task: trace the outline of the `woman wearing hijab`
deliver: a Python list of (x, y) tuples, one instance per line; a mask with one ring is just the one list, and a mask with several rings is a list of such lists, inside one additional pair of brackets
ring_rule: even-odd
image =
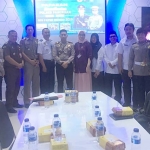
[(95, 91), (104, 91), (104, 73), (103, 60), (102, 62), (103, 58), (103, 51), (101, 47), (102, 47), (102, 45), (99, 40), (99, 37), (97, 33), (93, 33), (91, 36), (90, 43), (91, 41), (92, 51), (92, 56), (93, 54), (92, 59), (92, 90)]
[(85, 38), (85, 33), (84, 31), (80, 31), (78, 35), (78, 41), (79, 42), (75, 43), (75, 56), (74, 60), (75, 70), (75, 89), (79, 91), (80, 92), (87, 92), (92, 90), (91, 72), (91, 68), (92, 52), (92, 48), (90, 44)]

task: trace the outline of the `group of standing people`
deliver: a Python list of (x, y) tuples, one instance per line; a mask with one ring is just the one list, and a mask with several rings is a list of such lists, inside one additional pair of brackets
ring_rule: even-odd
[[(127, 23), (124, 28), (126, 36), (118, 44), (117, 39), (117, 35), (115, 31), (111, 31), (109, 34), (110, 43), (103, 47), (99, 40), (98, 34), (94, 33), (91, 35), (90, 42), (85, 38), (86, 36), (84, 31), (80, 31), (78, 35), (78, 42), (74, 43), (67, 41), (68, 34), (65, 29), (60, 30), (59, 36), (61, 41), (54, 43), (50, 38), (50, 31), (47, 27), (42, 30), (43, 39), (39, 40), (33, 36), (34, 28), (32, 25), (27, 25), (25, 29), (26, 29), (27, 36), (19, 42), (20, 44), (17, 43), (17, 32), (11, 29), (8, 33), (8, 42), (3, 45), (4, 70), (1, 71), (3, 77), (5, 69), (6, 95), (6, 107), (8, 112), (13, 113), (17, 112), (13, 107), (19, 108), (23, 107), (18, 102), (17, 98), (20, 87), (20, 78), (21, 76), (20, 69), (24, 67), (24, 104), (27, 109), (30, 104), (29, 98), (37, 96), (41, 93), (50, 92), (54, 92), (55, 80), (55, 65), (56, 67), (56, 73), (58, 85), (58, 92), (60, 93), (64, 92), (64, 77), (66, 81), (67, 88), (72, 89), (74, 88), (80, 92), (97, 91), (101, 91), (105, 93), (109, 96), (112, 96), (113, 83), (114, 83), (115, 93), (114, 99), (121, 103), (122, 93), (122, 84), (123, 82), (124, 99), (125, 103), (122, 106), (131, 106), (131, 95), (133, 95), (133, 107), (136, 111), (138, 107), (143, 107), (145, 99), (145, 95), (150, 89), (150, 70), (149, 66), (150, 60), (149, 58), (150, 42), (146, 40), (146, 31), (142, 28), (138, 29), (136, 33), (137, 37), (134, 34), (134, 25), (131, 23)], [(131, 94), (131, 81), (133, 81), (133, 94)], [(73, 71), (74, 73), (74, 81), (73, 78)], [(32, 95), (29, 94), (32, 90)]]

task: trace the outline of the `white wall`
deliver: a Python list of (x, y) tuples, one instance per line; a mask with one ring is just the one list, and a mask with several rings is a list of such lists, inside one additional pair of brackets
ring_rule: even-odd
[(119, 24), (119, 28), (118, 26), (120, 32), (121, 38), (123, 38), (125, 34), (124, 33), (124, 25), (129, 22), (129, 23), (133, 23), (135, 26), (135, 31), (140, 27), (141, 27), (142, 18), (141, 17), (142, 12), (140, 11), (142, 10), (141, 7), (150, 7), (150, 0), (126, 0), (126, 4), (123, 11), (121, 19)]
[(0, 0), (0, 46), (1, 48), (3, 44), (8, 41), (7, 34), (8, 36), (8, 31), (14, 29), (12, 30), (16, 30), (18, 34), (18, 40), (19, 42), (22, 36), (23, 28), (20, 20), (15, 7), (13, 1), (14, 0)]

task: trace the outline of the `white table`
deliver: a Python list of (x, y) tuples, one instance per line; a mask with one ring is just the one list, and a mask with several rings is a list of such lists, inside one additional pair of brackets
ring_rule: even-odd
[[(86, 126), (86, 121), (89, 121), (94, 119), (95, 118), (93, 114), (92, 106), (92, 102), (91, 98), (92, 92), (81, 92), (83, 93), (79, 93), (79, 102), (75, 104), (69, 103), (71, 104), (68, 104), (64, 103), (64, 97), (57, 101), (56, 100), (54, 105), (47, 109), (42, 106), (37, 106), (37, 104), (33, 103), (28, 110), (25, 118), (29, 118), (32, 125), (33, 126), (38, 130), (38, 128), (46, 125), (50, 125), (52, 123), (53, 115), (56, 113), (58, 113), (60, 117), (62, 124), (62, 130), (66, 135), (69, 147), (69, 150), (102, 150), (102, 149), (98, 144), (96, 141), (96, 138), (92, 137), (92, 135), (87, 131)], [(140, 150), (150, 150), (150, 136), (140, 124), (133, 119), (122, 120), (120, 121), (115, 121), (111, 118), (109, 116), (110, 113), (112, 113), (111, 109), (115, 106), (119, 106), (118, 102), (117, 102), (111, 98), (101, 92), (97, 92), (97, 101), (100, 107), (103, 120), (104, 123), (106, 127), (106, 134), (112, 134), (124, 141), (126, 145), (126, 150), (130, 150), (131, 148), (131, 135), (133, 131), (133, 128), (139, 128), (142, 140), (142, 144), (141, 145), (142, 149)], [(23, 137), (22, 126), (21, 126), (12, 150), (25, 150), (25, 149), (23, 145)], [(38, 150), (50, 150), (50, 143), (44, 143), (42, 144), (38, 144)]]

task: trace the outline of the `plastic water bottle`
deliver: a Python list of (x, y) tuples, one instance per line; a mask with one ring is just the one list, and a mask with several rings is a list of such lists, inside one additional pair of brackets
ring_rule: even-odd
[(44, 98), (44, 104), (45, 108), (49, 108), (50, 104), (49, 100), (50, 102), (50, 100), (48, 92), (46, 92)]
[(101, 112), (98, 105), (96, 105), (95, 108), (95, 113), (94, 111), (95, 117), (97, 117), (101, 116)]
[(28, 142), (28, 135), (30, 127), (30, 123), (28, 118), (27, 118), (25, 119), (24, 119), (23, 132), (24, 145), (25, 144), (29, 143)]
[(71, 101), (72, 103), (76, 103), (77, 100), (76, 99), (77, 97), (76, 92), (77, 91), (73, 90), (71, 92)]
[(61, 141), (62, 140), (62, 136), (61, 125), (61, 121), (58, 114), (54, 114), (53, 123), (52, 122), (53, 128), (53, 135), (55, 140), (57, 141)]
[(97, 102), (97, 96), (96, 91), (93, 91), (92, 96), (92, 108), (94, 109)]
[(68, 87), (65, 91), (65, 101), (66, 103), (70, 103), (71, 101), (71, 95)]
[(33, 126), (31, 126), (29, 132), (28, 136), (29, 144), (29, 150), (37, 150), (38, 149), (37, 146), (37, 132), (35, 131), (35, 127)]
[(99, 117), (97, 118), (96, 127), (96, 136), (98, 139), (99, 141), (99, 137), (104, 135), (104, 124), (101, 117)]
[(132, 146), (131, 144), (131, 150), (141, 150), (141, 136), (139, 132), (139, 129), (138, 128), (134, 128), (133, 131), (131, 138), (131, 142)]

